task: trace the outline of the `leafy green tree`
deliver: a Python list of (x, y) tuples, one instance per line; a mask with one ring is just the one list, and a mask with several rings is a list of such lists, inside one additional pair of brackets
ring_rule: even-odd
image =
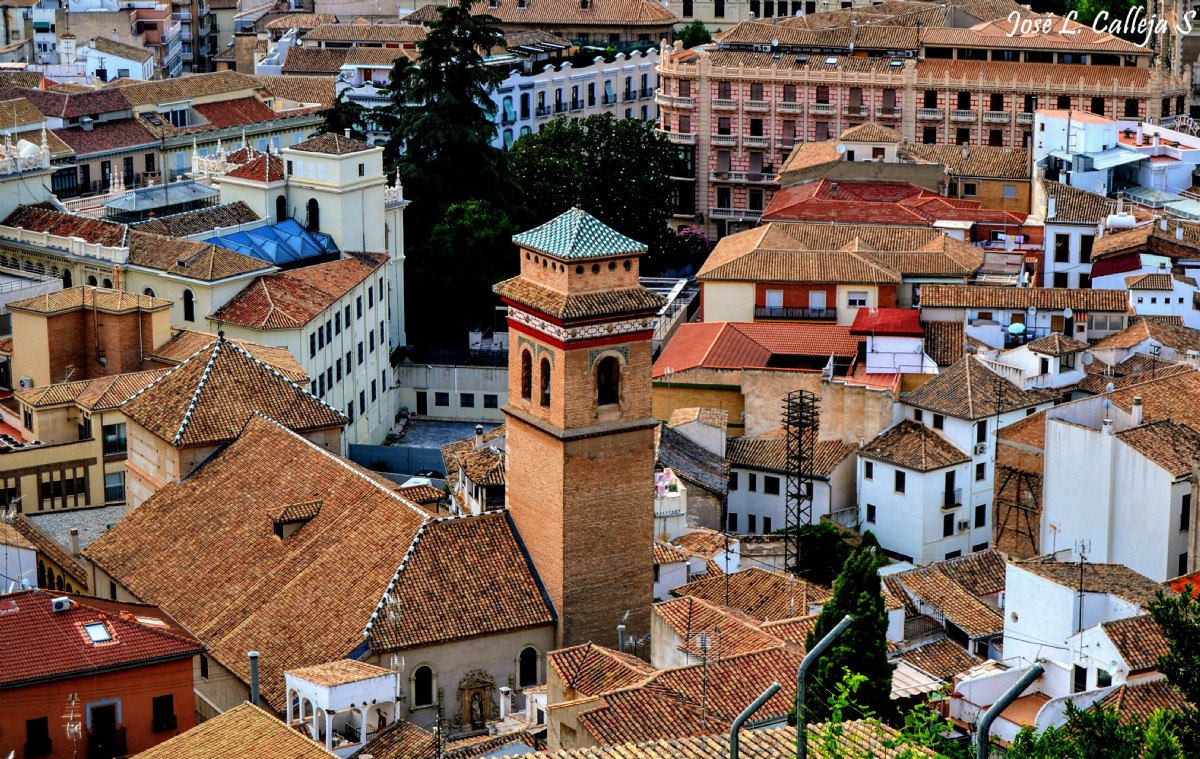
[(1066, 709), (1066, 723), (1060, 727), (1052, 727), (1039, 734), (1027, 727), (1020, 732), (1006, 755), (1006, 759), (1139, 759), (1142, 755), (1144, 728), (1141, 722), (1133, 719), (1123, 721), (1119, 713), (1100, 704), (1082, 711), (1069, 702)]
[(684, 48), (691, 48), (701, 44), (705, 44), (711, 42), (712, 38), (711, 34), (703, 22), (698, 19), (685, 26), (675, 37), (679, 40), (683, 43)]
[(887, 614), (881, 591), (881, 583), (875, 551), (869, 547), (856, 550), (847, 560), (833, 587), (833, 596), (823, 607), (807, 640), (807, 648), (812, 649), (845, 615), (851, 615), (852, 623), (826, 650), (809, 670), (806, 690), (804, 718), (811, 722), (825, 722), (830, 716), (829, 703), (825, 695), (832, 693), (847, 671), (867, 678), (857, 689), (858, 702), (849, 708), (850, 720), (862, 716), (876, 715), (886, 720), (892, 717), (891, 684), (894, 665), (887, 660)]
[(540, 132), (525, 135), (516, 141), (509, 155), (511, 178), (524, 189), (526, 203), (536, 223), (543, 223), (576, 205), (619, 232), (649, 246), (648, 258), (642, 271), (659, 271), (671, 268), (679, 248), (677, 239), (667, 223), (674, 210), (674, 188), (670, 177), (680, 173), (682, 163), (675, 146), (655, 131), (653, 124), (632, 119), (616, 119), (608, 114), (597, 114), (578, 120), (561, 117), (546, 124)]
[(1175, 731), (1173, 723), (1176, 716), (1161, 709), (1156, 709), (1147, 721), (1145, 731), (1145, 742), (1142, 759), (1183, 759), (1184, 755), (1181, 742)]
[(343, 90), (328, 108), (317, 113), (323, 120), (317, 132), (325, 132), (343, 135), (348, 128), (352, 137), (359, 140), (366, 140), (366, 109), (347, 97), (348, 90)]
[(1197, 708), (1200, 703), (1200, 602), (1195, 597), (1196, 589), (1189, 583), (1179, 595), (1171, 596), (1160, 590), (1146, 608), (1148, 612), (1162, 630), (1169, 644), (1169, 651), (1158, 660), (1158, 669), (1183, 696), (1189, 705), (1179, 719), (1178, 731), (1185, 754), (1189, 756), (1200, 756), (1200, 712)]

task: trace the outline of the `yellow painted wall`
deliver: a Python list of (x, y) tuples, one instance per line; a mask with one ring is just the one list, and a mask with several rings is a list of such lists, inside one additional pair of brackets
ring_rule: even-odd
[(702, 282), (703, 321), (715, 322), (730, 321), (745, 322), (754, 321), (755, 284), (738, 282)]

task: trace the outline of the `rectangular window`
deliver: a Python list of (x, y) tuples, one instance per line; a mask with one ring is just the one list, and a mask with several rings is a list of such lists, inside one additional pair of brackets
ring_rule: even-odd
[(894, 474), (894, 491), (901, 494), (905, 493), (906, 479), (906, 475), (904, 471), (900, 470), (896, 470)]
[(932, 418), (932, 428), (938, 430), (944, 430), (944, 415), (935, 413)]
[(1188, 555), (1186, 551), (1178, 555), (1177, 570), (1177, 575), (1181, 576), (1187, 574), (1188, 574)]
[(372, 353), (375, 349), (375, 330), (373, 329), (369, 331), (369, 348)]
[[(365, 390), (359, 392), (359, 401), (360, 413), (365, 414), (367, 405), (366, 399), (366, 395)], [(445, 405), (449, 406), (448, 399), (448, 393), (447, 396), (447, 401)]]
[(1060, 263), (1066, 263), (1070, 261), (1070, 237), (1066, 234), (1056, 234), (1054, 237), (1054, 261)]
[(475, 395), (472, 393), (462, 393), (460, 396), (460, 406), (464, 408), (475, 408)]
[(917, 422), (923, 422), (923, 409), (914, 409), (913, 416), (913, 420)]
[(954, 534), (955, 526), (955, 514), (951, 513), (943, 514), (943, 537), (949, 537)]
[(361, 319), (363, 315), (363, 306), (362, 297), (360, 294), (356, 299), (356, 316)]
[(1065, 272), (1054, 272), (1052, 279), (1052, 286), (1055, 288), (1065, 288), (1069, 287), (1068, 280), (1069, 275)]
[(351, 376), (353, 364), (352, 357), (352, 352), (348, 351), (345, 357), (345, 371), (347, 376)]
[(333, 385), (333, 371), (331, 367), (326, 369), (326, 386), (331, 389)]
[(974, 528), (983, 528), (986, 523), (986, 513), (987, 509), (985, 504), (980, 504), (975, 506), (974, 515)]
[(1016, 185), (1005, 184), (1003, 186), (1002, 193), (1003, 199), (1009, 200), (1017, 198), (1017, 190)]
[(962, 193), (964, 197), (975, 197), (977, 193), (977, 185), (973, 183), (963, 183), (963, 193)]
[(1080, 263), (1090, 263), (1091, 261), (1094, 239), (1094, 235), (1080, 235)]
[(342, 359), (339, 357), (335, 363), (335, 376), (336, 380), (340, 382), (342, 378)]
[(435, 406), (442, 407), (449, 407), (450, 403), (450, 394), (447, 392), (435, 392)]
[(857, 307), (866, 307), (868, 304), (868, 293), (865, 291), (849, 291), (847, 297), (847, 306), (852, 308)]
[(52, 744), (49, 732), (48, 717), (41, 717), (36, 719), (26, 720), (26, 731), (24, 751), (24, 756), (29, 757), (46, 755), (52, 753)]
[(361, 341), (359, 341), (357, 347), (357, 361), (358, 365), (362, 365), (364, 358), (364, 343)]
[(876, 505), (868, 503), (866, 506), (866, 522), (871, 523), (876, 523)]
[(317, 349), (317, 337), (316, 333), (310, 333), (310, 348), (309, 353), (311, 358), (315, 357)]
[(748, 492), (757, 492), (757, 475), (753, 473), (749, 473), (747, 478), (748, 482)]
[(864, 461), (864, 479), (868, 480), (872, 480), (873, 478), (874, 462), (870, 461)]
[(987, 463), (978, 463), (975, 467), (975, 481), (982, 481), (986, 479), (987, 469)]
[(771, 495), (778, 495), (780, 492), (780, 478), (773, 476), (764, 476), (763, 490), (764, 494)]
[(1179, 528), (1180, 532), (1187, 532), (1190, 528), (1191, 493), (1183, 495), (1181, 503), (1181, 510)]
[(355, 405), (353, 401), (351, 401), (348, 403), (346, 415), (350, 423), (354, 422)]
[(747, 518), (747, 533), (757, 533), (757, 515), (753, 514), (749, 514)]
[(1124, 116), (1129, 117), (1137, 117), (1139, 112), (1139, 103), (1137, 99), (1133, 98), (1126, 98), (1124, 105)]
[(768, 534), (772, 532), (772, 518), (764, 515), (763, 520), (763, 533)]
[(176, 729), (177, 723), (173, 700), (173, 694), (152, 697), (152, 732), (159, 732)]
[(484, 394), (484, 398), (483, 407), (486, 409), (494, 409), (498, 408), (498, 396), (495, 394)]
[(204, 679), (209, 679), (209, 661), (207, 656), (202, 654), (200, 657), (200, 677)]
[(987, 439), (987, 420), (981, 420), (975, 424), (976, 436), (976, 443), (986, 443)]
[(341, 311), (335, 312), (334, 325), (334, 331), (335, 335), (340, 335), (341, 329)]
[(376, 380), (371, 380), (371, 401), (372, 403), (376, 402), (377, 398), (377, 384)]
[(737, 472), (730, 472), (728, 482), (728, 489), (731, 491), (738, 491), (738, 482), (739, 476)]
[(350, 327), (351, 321), (351, 307), (346, 304), (344, 312), (344, 319), (347, 329), (351, 328)]
[(373, 297), (374, 290), (373, 286), (369, 286), (367, 291), (368, 297), (368, 308), (372, 308), (374, 305), (374, 295)]

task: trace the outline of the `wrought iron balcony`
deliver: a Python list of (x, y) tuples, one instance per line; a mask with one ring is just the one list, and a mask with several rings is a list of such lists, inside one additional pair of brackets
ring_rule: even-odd
[(755, 319), (820, 320), (836, 320), (837, 313), (835, 308), (809, 308), (787, 307), (755, 307)]

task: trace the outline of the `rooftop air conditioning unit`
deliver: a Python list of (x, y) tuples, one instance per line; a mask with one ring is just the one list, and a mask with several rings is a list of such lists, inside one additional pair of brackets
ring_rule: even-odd
[(19, 380), (19, 385), (20, 389), (29, 389), (34, 387), (34, 382), (32, 378), (28, 377), (21, 377)]
[(957, 527), (959, 531), (969, 530), (970, 524), (969, 520), (959, 520), (957, 523)]
[(974, 447), (974, 454), (976, 456), (985, 454), (987, 450), (987, 443), (977, 443)]
[(65, 597), (59, 597), (51, 600), (51, 606), (52, 612), (65, 612), (71, 608), (71, 602), (69, 598)]

